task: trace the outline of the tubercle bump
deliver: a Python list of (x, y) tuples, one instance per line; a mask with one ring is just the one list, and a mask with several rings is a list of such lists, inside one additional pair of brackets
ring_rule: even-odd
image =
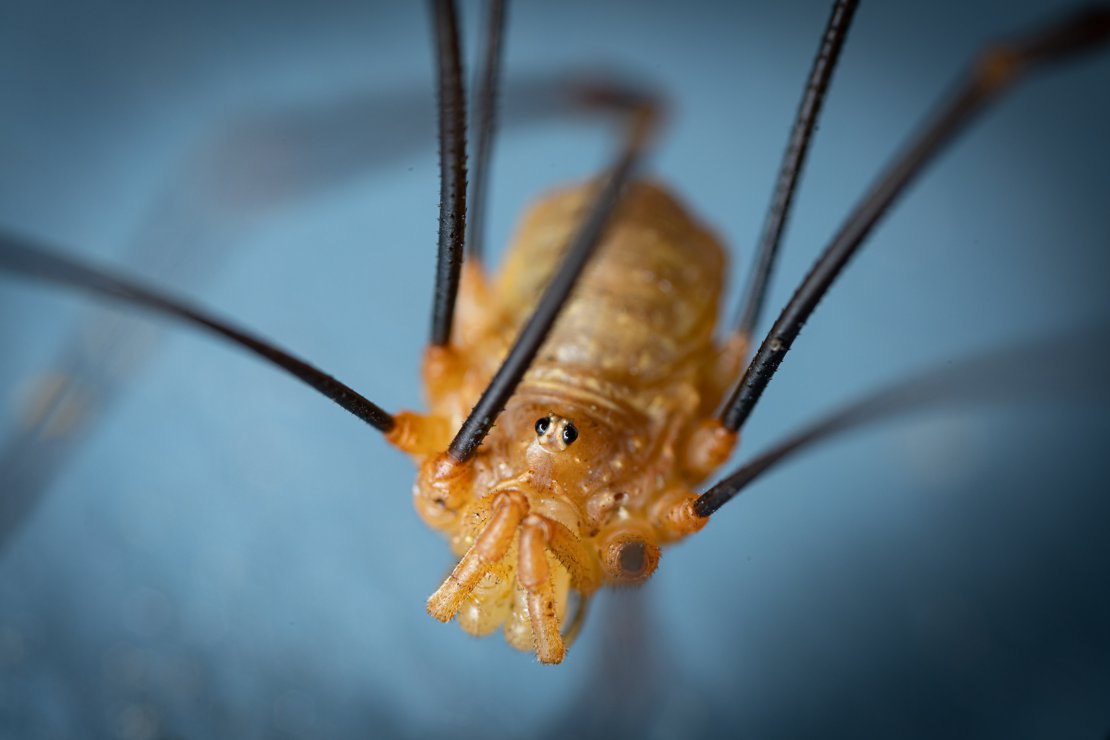
[(447, 452), (427, 457), (421, 464), (414, 489), (414, 505), (423, 520), (434, 528), (445, 531), (454, 527), (463, 508), (470, 499), (474, 473), (473, 465), (468, 462), (459, 462)]

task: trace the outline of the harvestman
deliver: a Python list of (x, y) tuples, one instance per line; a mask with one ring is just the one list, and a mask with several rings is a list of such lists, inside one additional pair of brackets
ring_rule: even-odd
[(743, 305), (719, 345), (713, 338), (725, 252), (662, 188), (635, 179), (652, 136), (659, 106), (647, 95), (600, 85), (579, 90), (583, 102), (620, 110), (627, 123), (620, 154), (600, 181), (564, 191), (537, 204), (498, 276), (483, 271), (481, 222), (494, 116), (505, 3), (491, 1), (478, 102), (479, 131), (469, 233), (466, 220), (465, 107), (454, 3), (435, 0), (441, 187), (438, 258), (431, 335), (423, 370), (431, 412), (390, 414), (344, 384), (280, 348), (167, 294), (59, 255), (20, 236), (0, 233), (0, 268), (68, 285), (141, 306), (209, 330), (283, 368), (377, 429), (419, 464), (414, 503), (425, 522), (446, 534), (460, 562), (427, 603), (430, 614), (445, 621), (457, 616), (465, 630), (482, 635), (502, 626), (510, 644), (558, 664), (583, 612), (568, 616), (569, 593), (587, 597), (600, 586), (643, 581), (656, 569), (661, 546), (700, 530), (714, 513), (768, 467), (829, 433), (928, 401), (922, 384), (906, 384), (810, 427), (697, 494), (694, 489), (728, 458), (742, 427), (812, 311), (882, 215), (925, 166), (970, 120), (1031, 68), (1097, 47), (1110, 39), (1110, 8), (1087, 9), (987, 49), (949, 97), (860, 200), (747, 362), (796, 183), (829, 81), (857, 2), (836, 1), (795, 121)]

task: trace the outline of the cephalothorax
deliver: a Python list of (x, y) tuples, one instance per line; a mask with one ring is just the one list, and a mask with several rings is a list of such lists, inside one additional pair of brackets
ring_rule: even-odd
[(465, 111), (455, 11), (451, 0), (435, 0), (442, 188), (438, 263), (432, 334), (423, 366), (429, 413), (388, 413), (346, 385), (276, 346), (173, 297), (42, 249), (27, 238), (0, 232), (0, 269), (74, 286), (149, 309), (213, 332), (286, 370), (374, 427), (418, 462), (415, 507), (427, 524), (445, 534), (460, 562), (427, 603), (432, 615), (444, 621), (456, 616), (465, 630), (483, 635), (502, 627), (510, 644), (557, 664), (565, 655), (565, 634), (577, 624), (568, 605), (572, 589), (586, 598), (600, 586), (641, 582), (657, 568), (661, 547), (700, 529), (718, 509), (769, 467), (817, 440), (856, 424), (917, 406), (937, 395), (938, 379), (886, 391), (802, 431), (697, 494), (694, 490), (729, 456), (741, 428), (807, 319), (873, 227), (910, 182), (971, 118), (1030, 68), (1094, 48), (1110, 41), (1110, 8), (1081, 11), (988, 50), (853, 209), (752, 356), (748, 353), (798, 177), (826, 88), (857, 3), (836, 0), (793, 128), (745, 300), (735, 320), (715, 335), (725, 260), (722, 248), (664, 189), (638, 179), (635, 173), (658, 120), (659, 105), (650, 95), (602, 82), (572, 87), (575, 102), (618, 112), (627, 125), (619, 156), (600, 180), (549, 196), (528, 217), (496, 276), (483, 270), (480, 221), (491, 134), (504, 2), (490, 2), (490, 31), (478, 100), (479, 120), (471, 221), (466, 223)]

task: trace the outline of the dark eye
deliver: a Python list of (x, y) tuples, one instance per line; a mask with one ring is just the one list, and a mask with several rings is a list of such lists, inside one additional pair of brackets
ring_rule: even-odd
[(565, 445), (571, 445), (578, 437), (578, 431), (574, 425), (568, 422), (562, 432), (562, 439)]
[(535, 430), (537, 435), (541, 436), (547, 432), (550, 426), (551, 422), (549, 417), (542, 417), (535, 422)]

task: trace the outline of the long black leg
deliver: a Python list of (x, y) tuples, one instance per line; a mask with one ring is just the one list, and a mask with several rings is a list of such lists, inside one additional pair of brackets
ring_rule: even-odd
[(507, 356), (450, 445), (447, 453), (458, 463), (464, 463), (473, 456), (527, 370), (554, 323), (589, 259), (595, 250), (627, 184), (635, 172), (656, 114), (654, 105), (646, 103), (635, 114), (624, 146), (616, 162), (605, 177), (598, 195), (570, 246), (559, 268), (547, 286), (534, 312), (521, 330)]
[(440, 205), (437, 266), (430, 344), (445, 347), (450, 341), (463, 254), (466, 205), (466, 109), (463, 89), (458, 24), (453, 0), (432, 0), (434, 20), (437, 67), (437, 107), (440, 174)]
[(696, 515), (708, 517), (764, 473), (788, 458), (836, 435), (899, 415), (942, 407), (965, 408), (972, 405), (1037, 401), (1076, 401), (1086, 404), (1110, 399), (1110, 324), (972, 357), (894, 385), (847, 406), (789, 436), (718, 482), (694, 502)]
[(858, 4), (858, 0), (836, 0), (822, 38), (821, 44), (809, 75), (776, 182), (773, 198), (765, 220), (761, 239), (750, 276), (735, 320), (734, 331), (744, 337), (750, 337), (756, 329), (765, 303), (767, 286), (774, 268), (778, 250), (790, 213), (797, 184), (804, 166), (809, 147), (829, 84)]
[(506, 11), (506, 0), (487, 0), (487, 21), (482, 45), (484, 49), (482, 67), (479, 73), (476, 93), (475, 118), (476, 130), (473, 172), (470, 195), (469, 218), (467, 222), (466, 244), (467, 258), (481, 262), (484, 250), (484, 219), (486, 208), (486, 198), (497, 109), (497, 99), (502, 57), (502, 41)]
[(906, 187), (936, 155), (978, 112), (1019, 79), (1027, 69), (1095, 48), (1110, 39), (1110, 8), (1096, 7), (1075, 12), (1028, 35), (988, 48), (967, 77), (922, 130), (885, 171), (858, 204), (801, 284), (765, 338), (743, 377), (722, 409), (721, 421), (730, 431), (738, 431), (746, 420), (811, 313), (879, 219)]
[(346, 385), (295, 356), (227, 322), (221, 321), (181, 300), (132, 280), (84, 264), (46, 249), (28, 239), (0, 232), (0, 270), (71, 286), (148, 309), (214, 333), (260, 356), (285, 370), (356, 416), (382, 432), (389, 432), (396, 422), (392, 416)]

